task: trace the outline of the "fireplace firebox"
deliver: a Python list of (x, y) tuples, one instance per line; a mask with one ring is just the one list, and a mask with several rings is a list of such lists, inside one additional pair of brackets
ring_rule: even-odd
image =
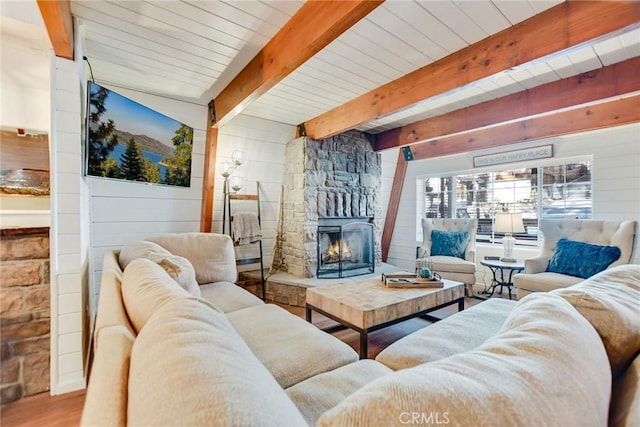
[(374, 234), (372, 218), (368, 217), (360, 218), (349, 218), (334, 217), (330, 218), (318, 218), (317, 247), (318, 260), (317, 267), (317, 278), (340, 278), (366, 274), (374, 272)]

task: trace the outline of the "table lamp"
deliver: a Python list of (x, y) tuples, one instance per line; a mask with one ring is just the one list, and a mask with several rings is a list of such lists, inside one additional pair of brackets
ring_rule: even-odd
[(503, 256), (500, 260), (504, 262), (516, 262), (516, 260), (513, 256), (513, 251), (515, 243), (515, 239), (512, 235), (512, 233), (521, 233), (525, 231), (522, 219), (522, 215), (518, 213), (496, 213), (495, 216), (494, 232), (505, 233), (505, 234), (502, 240), (504, 252)]

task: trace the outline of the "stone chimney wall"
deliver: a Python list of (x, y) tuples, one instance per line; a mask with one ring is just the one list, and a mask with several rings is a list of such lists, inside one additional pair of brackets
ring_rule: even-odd
[(324, 140), (315, 140), (304, 137), (291, 141), (287, 145), (285, 153), (285, 170), (283, 204), (282, 208), (283, 236), (281, 244), (284, 266), (289, 273), (298, 277), (315, 277), (317, 268), (317, 234), (318, 218), (333, 217), (373, 217), (374, 229), (375, 259), (377, 263), (381, 262), (381, 246), (380, 211), (378, 204), (381, 182), (381, 157), (374, 150), (363, 132), (350, 131)]
[(0, 391), (2, 404), (20, 399), (24, 397), (49, 390), (50, 384), (50, 284), (49, 261), (49, 228), (34, 228), (32, 229), (11, 229), (1, 230), (0, 249), (0, 302), (1, 374)]

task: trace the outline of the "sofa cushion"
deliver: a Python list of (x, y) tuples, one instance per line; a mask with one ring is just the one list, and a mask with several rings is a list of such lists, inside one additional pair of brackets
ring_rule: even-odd
[(615, 380), (613, 385), (611, 405), (610, 411), (609, 426), (615, 427), (632, 426), (640, 426), (640, 355), (638, 355), (627, 369)]
[(502, 426), (525, 425), (531, 426), (554, 425), (560, 426), (607, 425), (611, 379), (606, 353), (595, 330), (571, 305), (558, 296), (538, 293), (528, 297), (518, 303), (506, 321), (501, 331), (474, 350), (437, 361), (398, 371), (367, 384), (320, 417), (317, 426), (372, 425), (404, 425), (412, 423), (414, 415), (422, 425), (428, 422), (460, 426), (477, 425), (493, 425)]
[(98, 303), (98, 309), (95, 322), (93, 344), (96, 351), (99, 342), (98, 335), (103, 328), (111, 326), (120, 325), (127, 329), (132, 335), (136, 335), (134, 329), (127, 314), (122, 298), (122, 292), (121, 290), (123, 273), (119, 265), (118, 260), (119, 251), (115, 250), (110, 250), (105, 252), (103, 260), (100, 288), (100, 293)]
[(168, 274), (164, 269), (157, 264), (145, 258), (140, 258), (132, 261), (124, 271), (122, 285), (122, 298), (130, 320), (137, 334), (156, 310), (171, 300), (190, 296), (190, 294), (178, 285)]
[(310, 323), (273, 304), (265, 304), (227, 313), (228, 319), (256, 356), (267, 368), (282, 387), (286, 388), (313, 376), (358, 360), (358, 354), (348, 345), (333, 336), (322, 331)]
[(640, 265), (629, 264), (615, 267), (602, 272), (588, 279), (568, 288), (556, 290), (552, 292), (566, 299), (591, 323), (600, 336), (607, 352), (614, 377), (618, 376), (627, 367), (640, 351), (640, 316), (638, 306), (640, 299)]
[(153, 426), (302, 426), (306, 424), (301, 414), (283, 390), (233, 329), (223, 314), (215, 310), (203, 299), (190, 296), (184, 299), (173, 300), (157, 311), (147, 323), (138, 336), (134, 344), (131, 359), (129, 379), (128, 416), (127, 421), (128, 425)]
[(519, 289), (538, 292), (547, 292), (555, 289), (567, 287), (584, 280), (578, 277), (562, 274), (550, 272), (541, 272), (543, 273), (523, 274), (516, 274), (513, 278), (514, 285)]
[(262, 300), (246, 290), (233, 283), (223, 281), (209, 284), (204, 284), (200, 286), (202, 297), (210, 302), (224, 313), (228, 313), (237, 310), (253, 306), (265, 304)]
[(474, 349), (498, 332), (515, 306), (515, 301), (497, 298), (493, 298), (478, 304), (425, 327), (402, 338), (381, 351), (375, 359), (394, 370), (416, 366), (423, 363), (436, 361), (453, 355)]
[(287, 389), (286, 392), (301, 412), (309, 425), (315, 425), (319, 416), (339, 403), (345, 398), (371, 381), (393, 372), (393, 371), (381, 364), (369, 359), (364, 359), (315, 376), (301, 382)]
[(161, 235), (145, 239), (158, 244), (172, 253), (187, 258), (192, 264), (196, 273), (196, 279), (199, 284), (213, 283), (220, 281), (237, 282), (237, 271), (235, 261), (235, 254), (232, 240), (228, 235), (212, 233), (194, 233), (174, 233)]
[(547, 267), (547, 271), (584, 278), (590, 277), (604, 270), (621, 256), (621, 252), (618, 247), (612, 246), (597, 245), (570, 240), (563, 238), (558, 241)]
[(417, 265), (426, 266), (439, 273), (450, 272), (472, 274), (476, 273), (476, 263), (459, 258), (446, 256), (432, 256), (427, 258), (419, 258), (417, 261)]
[(469, 233), (465, 231), (453, 231), (431, 230), (431, 242), (432, 242), (430, 254), (432, 256), (449, 256), (464, 259), (465, 257), (465, 252), (469, 239)]
[(120, 253), (120, 262), (121, 268), (126, 269), (129, 263), (138, 258), (143, 258), (154, 262), (161, 266), (179, 285), (193, 295), (200, 296), (200, 289), (196, 277), (195, 271), (188, 259), (171, 253), (159, 245), (155, 243), (147, 241), (134, 241), (124, 246)]
[[(100, 342), (101, 350), (94, 353), (92, 368), (83, 409), (81, 422), (81, 426), (94, 426), (98, 425), (121, 426), (126, 425), (127, 403), (127, 390), (129, 365), (132, 348), (135, 338), (127, 328), (118, 325), (103, 328), (97, 338)], [(110, 396), (106, 400), (105, 396)]]

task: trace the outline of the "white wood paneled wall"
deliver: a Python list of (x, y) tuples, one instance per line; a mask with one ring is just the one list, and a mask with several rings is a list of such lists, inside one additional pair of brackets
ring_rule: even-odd
[(89, 233), (87, 211), (89, 194), (87, 184), (81, 173), (82, 155), (81, 142), (81, 109), (82, 101), (80, 77), (76, 63), (62, 58), (53, 58), (51, 82), (52, 86), (51, 125), (50, 139), (51, 147), (51, 222), (50, 245), (51, 295), (51, 363), (50, 370), (52, 394), (59, 394), (85, 387), (83, 345), (83, 339), (87, 332), (83, 330), (83, 310), (87, 307), (89, 274)]
[[(243, 178), (243, 188), (237, 193), (256, 194), (256, 182), (260, 183), (261, 224), (263, 239), (264, 267), (268, 269), (271, 264), (278, 215), (280, 191), (283, 180), (285, 145), (295, 137), (295, 126), (275, 122), (246, 115), (239, 115), (219, 130), (218, 139), (217, 162), (230, 161), (232, 153), (236, 149), (244, 152), (245, 161), (232, 174)], [(223, 207), (223, 186), (224, 178), (216, 172), (212, 232), (222, 232)], [(234, 201), (232, 207), (233, 213), (246, 212), (256, 212), (256, 202), (244, 201)], [(258, 244), (236, 247), (236, 256), (245, 258), (258, 256)], [(239, 271), (256, 269), (256, 265), (251, 266), (239, 266)], [(228, 225), (225, 230), (228, 234)]]
[[(92, 252), (94, 262), (93, 277), (95, 305), (98, 299), (103, 256), (107, 250), (121, 247), (129, 242), (164, 233), (199, 231), (205, 140), (206, 107), (106, 86), (119, 93), (184, 123), (194, 127), (191, 188), (152, 185), (91, 177), (91, 213)], [(218, 141), (217, 162), (230, 160), (233, 149), (239, 149), (245, 152), (245, 163), (238, 168), (235, 174), (243, 177), (244, 183), (241, 193), (255, 193), (256, 181), (260, 182), (265, 261), (265, 268), (270, 265), (284, 161), (284, 146), (294, 137), (295, 127), (240, 115), (219, 130)], [(223, 178), (216, 173), (212, 232), (222, 232), (223, 200)], [(254, 211), (255, 205), (248, 202), (236, 202), (233, 212)], [(258, 247), (249, 245), (247, 256)], [(243, 249), (238, 250), (238, 256), (243, 256)]]
[[(626, 220), (635, 220), (640, 222), (640, 123), (583, 133), (551, 138), (494, 149), (411, 162), (408, 167), (393, 236), (389, 250), (388, 263), (407, 269), (414, 268), (415, 258), (416, 238), (420, 233), (416, 182), (419, 176), (435, 174), (454, 174), (473, 170), (473, 156), (481, 155), (548, 144), (554, 144), (554, 159), (559, 161), (584, 156), (592, 156), (593, 219), (617, 221)], [(640, 263), (640, 239), (636, 238), (634, 263)], [(384, 179), (392, 179), (393, 173), (387, 173), (383, 170)], [(500, 165), (505, 168), (518, 167), (518, 164)], [(383, 168), (392, 164), (383, 162)]]
[(207, 112), (206, 106), (179, 101), (115, 87), (104, 84), (107, 88), (194, 128), (191, 186), (187, 188), (172, 186), (157, 185), (119, 180), (89, 177), (91, 196), (90, 212), (93, 267), (93, 286), (95, 305), (98, 300), (103, 257), (106, 250), (121, 247), (129, 242), (164, 233), (199, 231), (199, 226), (203, 173), (205, 132)]

